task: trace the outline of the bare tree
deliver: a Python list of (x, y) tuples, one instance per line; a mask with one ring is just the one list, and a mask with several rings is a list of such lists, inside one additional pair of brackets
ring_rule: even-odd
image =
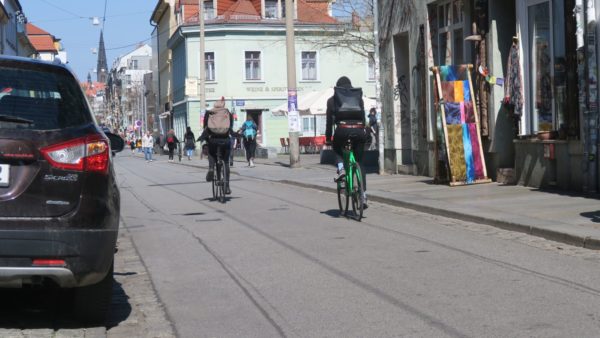
[[(374, 15), (374, 6), (377, 0), (338, 0), (333, 6), (333, 14), (337, 21), (338, 25), (324, 27), (323, 32), (318, 40), (310, 39), (310, 43), (319, 49), (334, 48), (347, 49), (358, 55), (365, 57), (372, 57), (375, 49), (374, 28), (375, 22)], [(416, 12), (414, 0), (379, 0), (380, 26), (381, 31), (380, 36), (380, 42), (388, 41), (391, 31), (408, 26)], [(309, 41), (309, 37), (297, 37), (305, 41)]]

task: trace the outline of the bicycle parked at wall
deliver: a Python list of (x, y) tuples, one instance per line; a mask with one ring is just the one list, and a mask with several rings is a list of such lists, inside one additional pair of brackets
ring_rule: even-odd
[[(343, 155), (345, 174), (341, 175), (336, 181), (337, 185), (337, 196), (340, 213), (359, 221), (363, 218), (364, 202), (363, 196), (364, 188), (362, 180), (362, 175), (360, 167), (356, 161), (351, 141), (349, 138), (344, 148)], [(351, 200), (352, 211), (352, 215), (349, 215), (349, 210), (350, 202)]]

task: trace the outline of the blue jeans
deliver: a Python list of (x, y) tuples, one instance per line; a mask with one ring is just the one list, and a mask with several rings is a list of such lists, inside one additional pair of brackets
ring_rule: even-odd
[(145, 160), (149, 161), (152, 160), (152, 148), (150, 147), (143, 147), (144, 154), (145, 158)]
[(186, 156), (191, 157), (193, 156), (193, 153), (194, 149), (186, 149)]

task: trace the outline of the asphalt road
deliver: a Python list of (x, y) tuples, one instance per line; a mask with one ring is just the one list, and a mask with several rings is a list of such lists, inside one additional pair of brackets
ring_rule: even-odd
[(556, 243), (523, 234), (374, 203), (365, 212), (366, 217), (361, 223), (338, 216), (336, 196), (332, 194), (243, 176), (232, 176), (232, 195), (225, 205), (212, 201), (210, 185), (204, 181), (205, 171), (164, 161), (148, 163), (139, 158), (124, 155), (116, 158), (122, 198), (122, 229), (128, 233), (143, 261), (175, 334), (181, 337), (570, 337), (600, 337), (600, 253)]

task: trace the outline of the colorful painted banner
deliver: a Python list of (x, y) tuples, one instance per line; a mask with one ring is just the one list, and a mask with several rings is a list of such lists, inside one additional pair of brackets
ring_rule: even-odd
[(451, 183), (462, 182), (466, 184), (478, 183), (484, 181), (489, 181), (486, 176), (485, 164), (482, 152), (478, 127), (479, 123), (473, 103), (473, 97), (471, 93), (472, 86), (468, 66), (442, 66), (438, 68), (440, 76), (435, 79), (439, 81), (438, 90), (442, 91), (437, 96), (441, 98), (439, 105), (444, 124), (443, 129), (443, 135), (439, 138), (446, 144), (443, 144), (447, 150), (447, 160), (451, 176)]

